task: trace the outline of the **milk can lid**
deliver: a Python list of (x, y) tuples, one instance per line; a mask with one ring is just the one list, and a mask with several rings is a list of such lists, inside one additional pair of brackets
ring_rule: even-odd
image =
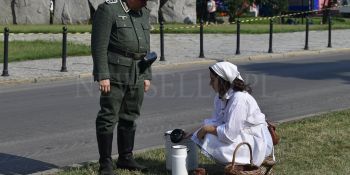
[(175, 129), (171, 132), (170, 136), (170, 140), (174, 143), (178, 143), (179, 142), (184, 138), (185, 134), (184, 130), (180, 129)]

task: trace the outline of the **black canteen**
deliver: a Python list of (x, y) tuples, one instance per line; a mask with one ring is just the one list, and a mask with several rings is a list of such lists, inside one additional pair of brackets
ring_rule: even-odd
[(147, 65), (152, 65), (155, 60), (156, 62), (157, 58), (157, 54), (154, 52), (149, 52), (149, 54), (148, 52), (144, 58), (143, 57), (143, 62)]

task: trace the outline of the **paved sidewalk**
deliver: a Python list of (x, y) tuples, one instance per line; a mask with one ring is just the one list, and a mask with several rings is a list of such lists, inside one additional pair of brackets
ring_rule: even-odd
[[(213, 62), (216, 60), (228, 60), (232, 61), (239, 60), (252, 60), (256, 59), (288, 57), (298, 55), (313, 55), (331, 52), (350, 51), (350, 30), (334, 30), (332, 33), (332, 48), (327, 48), (328, 40), (328, 31), (311, 31), (309, 34), (309, 51), (303, 51), (304, 46), (305, 32), (284, 33), (274, 34), (273, 39), (273, 54), (268, 54), (268, 34), (241, 34), (241, 55), (235, 55), (236, 51), (236, 34), (204, 34), (204, 52), (205, 58), (198, 58), (199, 52), (199, 34), (165, 34), (165, 57), (166, 61), (158, 61), (153, 65), (155, 69), (170, 66), (185, 64), (208, 62)], [(9, 63), (9, 77), (4, 77), (0, 76), (0, 85), (20, 83), (33, 83), (43, 81), (50, 81), (64, 79), (73, 79), (85, 77), (91, 77), (92, 67), (92, 60), (91, 56), (85, 56), (81, 57), (71, 57), (67, 58), (67, 64), (68, 72), (64, 73), (60, 72), (61, 66), (61, 58)], [(61, 34), (10, 34), (10, 40), (56, 40), (61, 41)], [(68, 34), (68, 41), (90, 45), (90, 34)], [(159, 34), (151, 34), (151, 50), (156, 51), (160, 57), (160, 43)], [(0, 67), (1, 74), (2, 72), (3, 64), (1, 62)], [(4, 40), (2, 34), (0, 34), (0, 40)]]

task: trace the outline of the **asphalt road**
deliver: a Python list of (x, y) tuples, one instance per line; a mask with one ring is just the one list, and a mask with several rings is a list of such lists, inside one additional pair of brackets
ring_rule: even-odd
[[(78, 80), (71, 81), (35, 84), (12, 87), (0, 87), (0, 174), (26, 174), (87, 161), (98, 159), (94, 122), (98, 108), (99, 95), (96, 84), (89, 80)], [(350, 54), (339, 54), (337, 55), (320, 56), (316, 58), (296, 58), (285, 60), (275, 60), (243, 63), (237, 63), (245, 81), (250, 83), (254, 90), (253, 94), (259, 103), (262, 110), (270, 120), (278, 121), (311, 114), (350, 107)], [(198, 126), (203, 119), (210, 116), (212, 108), (212, 101), (214, 94), (209, 86), (209, 78), (208, 65), (200, 65), (192, 66), (188, 65), (180, 68), (155, 71), (152, 89), (145, 97), (142, 115), (138, 121), (136, 144), (136, 150), (162, 145), (164, 132), (171, 129), (178, 128), (190, 129)], [(117, 148), (114, 141), (113, 153), (117, 153)]]

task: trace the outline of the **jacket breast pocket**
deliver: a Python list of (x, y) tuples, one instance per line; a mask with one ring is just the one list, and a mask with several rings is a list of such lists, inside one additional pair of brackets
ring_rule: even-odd
[(134, 36), (135, 38), (134, 30), (132, 24), (128, 22), (124, 21), (116, 21), (116, 25), (118, 40), (123, 41), (131, 41), (135, 39)]
[(109, 52), (108, 55), (108, 65), (110, 74), (111, 82), (113, 82), (123, 84), (128, 84), (131, 79), (131, 70), (132, 60), (129, 58), (125, 58), (114, 53)]
[(148, 43), (150, 42), (150, 24), (146, 23), (142, 23), (142, 26), (145, 38)]

